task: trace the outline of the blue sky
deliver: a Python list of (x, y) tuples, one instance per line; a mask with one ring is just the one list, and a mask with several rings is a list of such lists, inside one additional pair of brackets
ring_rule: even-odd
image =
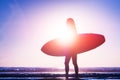
[(64, 57), (57, 57), (49, 56), (40, 51), (40, 49), (46, 42), (55, 38), (60, 34), (61, 34), (61, 30), (64, 29), (66, 20), (69, 16), (70, 17), (74, 18), (76, 25), (78, 33), (97, 33), (105, 35), (106, 41), (104, 44), (97, 48), (93, 50), (78, 55), (78, 65), (81, 67), (120, 67), (120, 36), (119, 38), (120, 30), (120, 0), (69, 0), (71, 1), (65, 0), (0, 0), (0, 60), (0, 66), (25, 66), (52, 67), (64, 67)]

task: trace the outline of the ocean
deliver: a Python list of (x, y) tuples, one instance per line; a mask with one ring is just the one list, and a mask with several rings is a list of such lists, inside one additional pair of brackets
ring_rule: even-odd
[[(65, 73), (64, 69), (56, 68), (47, 68), (31, 67), (0, 67), (0, 80), (66, 80)], [(74, 71), (75, 70), (71, 69), (70, 70), (69, 76), (67, 80), (120, 80), (120, 67), (95, 67), (93, 68), (79, 68), (79, 78), (76, 79), (74, 76)]]

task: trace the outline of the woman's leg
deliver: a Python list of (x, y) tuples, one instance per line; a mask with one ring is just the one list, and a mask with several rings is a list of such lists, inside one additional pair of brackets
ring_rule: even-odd
[(66, 55), (68, 56), (65, 56), (65, 67), (66, 77), (68, 77), (69, 68), (69, 64), (71, 56), (70, 55)]
[(72, 57), (72, 61), (74, 66), (75, 72), (75, 76), (78, 77), (78, 71), (77, 58), (77, 54), (73, 54)]

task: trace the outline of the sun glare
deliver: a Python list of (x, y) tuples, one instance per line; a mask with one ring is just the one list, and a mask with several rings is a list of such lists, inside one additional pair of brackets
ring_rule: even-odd
[(66, 27), (63, 29), (61, 29), (61, 34), (58, 35), (59, 41), (62, 45), (63, 44), (68, 45), (74, 41), (74, 36), (73, 32), (70, 28)]

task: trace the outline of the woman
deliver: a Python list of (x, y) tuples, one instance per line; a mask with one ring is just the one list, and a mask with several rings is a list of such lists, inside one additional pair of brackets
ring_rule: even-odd
[[(74, 41), (72, 45), (71, 43), (71, 51), (70, 49), (67, 55), (66, 53), (65, 60), (65, 66), (66, 78), (68, 78), (69, 68), (69, 63), (71, 58), (72, 58), (72, 62), (74, 66), (75, 72), (75, 77), (78, 77), (78, 70), (77, 59), (77, 55), (74, 51), (74, 45), (76, 41)], [(67, 28), (68, 26), (71, 30), (74, 36), (78, 35), (77, 34), (77, 33), (74, 20), (72, 18), (68, 18), (66, 24), (67, 22)]]

